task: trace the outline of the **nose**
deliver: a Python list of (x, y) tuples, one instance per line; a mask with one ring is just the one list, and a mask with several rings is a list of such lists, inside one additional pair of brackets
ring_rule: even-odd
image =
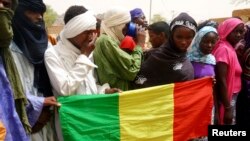
[(183, 46), (187, 46), (187, 40), (183, 39), (181, 41), (181, 45)]
[(43, 18), (41, 14), (39, 13), (37, 13), (37, 17), (38, 21), (41, 21)]
[(212, 48), (214, 44), (210, 42), (208, 44), (208, 48)]

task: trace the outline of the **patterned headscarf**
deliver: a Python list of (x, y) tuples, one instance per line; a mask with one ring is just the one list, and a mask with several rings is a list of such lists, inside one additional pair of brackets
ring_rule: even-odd
[(195, 32), (196, 32), (197, 24), (195, 20), (190, 16), (186, 13), (181, 13), (175, 18), (174, 18), (170, 24), (170, 31), (172, 32), (176, 26), (183, 26), (188, 28), (194, 31)]
[(191, 46), (192, 48), (188, 55), (188, 57), (190, 60), (191, 61), (198, 62), (202, 62), (202, 63), (215, 65), (216, 63), (215, 57), (211, 54), (204, 55), (200, 49), (200, 43), (204, 36), (208, 33), (213, 32), (217, 34), (217, 30), (213, 27), (209, 26), (204, 26), (206, 27), (201, 28), (197, 33)]

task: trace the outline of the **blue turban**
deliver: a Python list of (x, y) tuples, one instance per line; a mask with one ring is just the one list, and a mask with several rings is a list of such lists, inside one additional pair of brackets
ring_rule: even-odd
[(131, 19), (132, 19), (144, 16), (144, 14), (142, 10), (143, 9), (137, 8), (134, 9), (130, 11)]

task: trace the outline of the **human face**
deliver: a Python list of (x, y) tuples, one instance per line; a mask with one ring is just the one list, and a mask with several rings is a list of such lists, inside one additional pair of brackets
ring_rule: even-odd
[(240, 24), (237, 26), (235, 28), (227, 37), (227, 41), (233, 46), (235, 46), (240, 40), (244, 38), (245, 31), (245, 27), (243, 23), (241, 24)]
[(165, 41), (163, 35), (164, 37), (164, 33), (162, 32), (159, 34), (156, 33), (151, 30), (148, 31), (149, 35), (149, 40), (153, 48), (156, 48), (161, 46)]
[(0, 0), (0, 7), (10, 8), (11, 10), (12, 2), (11, 0), (10, 0)]
[(26, 10), (25, 13), (24, 13), (27, 18), (30, 19), (31, 22), (35, 24), (40, 25), (41, 21), (42, 23), (43, 18), (42, 14), (38, 12), (35, 12), (30, 10)]
[(206, 36), (205, 34), (201, 40), (200, 45), (200, 49), (202, 53), (206, 55), (211, 53), (218, 39), (218, 35), (214, 32), (210, 32), (206, 34)]
[(82, 48), (87, 46), (89, 43), (90, 42), (92, 41), (94, 33), (95, 33), (95, 30), (89, 30), (85, 31), (75, 37), (74, 37), (70, 39), (69, 39), (73, 45), (77, 47), (77, 48), (81, 50)]
[(148, 25), (147, 21), (144, 15), (143, 16), (135, 18), (134, 21), (135, 23), (144, 27), (147, 27)]
[(175, 45), (175, 46), (179, 51), (183, 52), (187, 52), (187, 50), (191, 43), (194, 36), (195, 36), (195, 32), (192, 30), (186, 27), (182, 26), (178, 26), (174, 28), (173, 33), (173, 41)]

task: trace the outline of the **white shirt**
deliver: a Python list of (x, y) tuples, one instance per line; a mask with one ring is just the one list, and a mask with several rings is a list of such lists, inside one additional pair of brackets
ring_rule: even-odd
[(45, 63), (49, 77), (53, 88), (53, 92), (55, 96), (61, 96), (81, 94), (93, 94), (104, 93), (105, 88), (109, 88), (108, 83), (103, 86), (96, 85), (96, 80), (94, 77), (94, 69), (98, 67), (91, 61), (91, 55), (88, 57), (82, 54), (79, 49), (74, 46), (66, 39), (61, 39), (56, 46), (48, 48), (45, 53)]

